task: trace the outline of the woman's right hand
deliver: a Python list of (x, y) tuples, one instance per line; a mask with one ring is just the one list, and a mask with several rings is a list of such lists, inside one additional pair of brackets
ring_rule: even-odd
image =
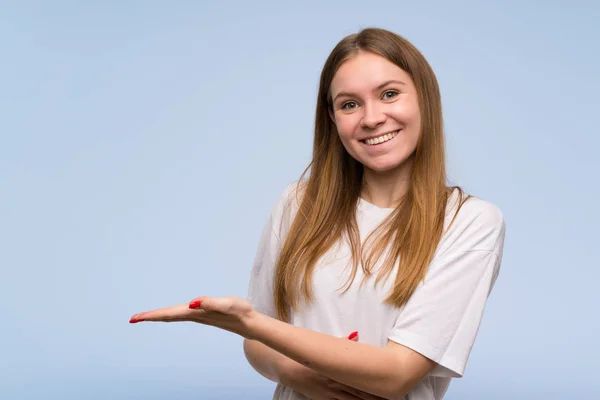
[[(280, 383), (302, 394), (312, 400), (385, 400), (384, 398), (367, 393), (338, 382), (331, 379), (293, 360), (289, 360), (281, 373)], [(349, 340), (357, 341), (357, 336)]]

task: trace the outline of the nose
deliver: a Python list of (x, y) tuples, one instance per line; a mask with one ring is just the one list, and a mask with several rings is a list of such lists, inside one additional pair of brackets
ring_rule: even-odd
[(374, 129), (385, 122), (387, 118), (386, 114), (382, 111), (379, 104), (375, 103), (365, 104), (363, 107), (364, 113), (361, 122), (362, 127), (368, 129)]

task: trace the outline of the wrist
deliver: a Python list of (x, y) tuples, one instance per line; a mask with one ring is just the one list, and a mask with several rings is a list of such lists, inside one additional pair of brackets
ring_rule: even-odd
[(265, 323), (268, 317), (253, 309), (248, 313), (244, 317), (242, 321), (244, 328), (245, 333), (243, 336), (247, 339), (262, 342), (261, 337), (261, 332), (264, 332), (264, 329), (260, 329)]

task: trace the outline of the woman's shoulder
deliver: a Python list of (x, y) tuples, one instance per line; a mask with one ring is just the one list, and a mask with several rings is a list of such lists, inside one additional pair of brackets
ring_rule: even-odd
[(500, 226), (504, 225), (504, 215), (498, 206), (491, 202), (467, 193), (461, 189), (456, 187), (453, 188), (449, 197), (446, 212), (446, 219), (453, 224), (470, 224), (474, 223), (493, 226)]
[(303, 190), (305, 186), (305, 182), (297, 180), (287, 184), (282, 190), (278, 200), (276, 206), (282, 213), (288, 212), (289, 213), (298, 208), (301, 201), (302, 200)]
[(445, 222), (444, 233), (440, 246), (458, 248), (462, 251), (477, 250), (501, 251), (505, 230), (505, 221), (503, 213), (498, 206), (491, 202), (467, 193), (459, 188), (453, 188), (448, 200)]
[(279, 197), (272, 208), (271, 213), (271, 218), (273, 226), (279, 236), (282, 237), (287, 233), (299, 208), (300, 203), (302, 199), (302, 192), (304, 188), (304, 182), (300, 181), (294, 181), (285, 185), (280, 193)]

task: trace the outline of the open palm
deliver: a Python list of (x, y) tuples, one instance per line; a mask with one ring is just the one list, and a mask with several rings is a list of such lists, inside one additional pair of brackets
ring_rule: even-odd
[(130, 323), (134, 323), (150, 321), (155, 322), (179, 322), (184, 321), (195, 322), (216, 327), (248, 337), (247, 321), (254, 311), (250, 303), (245, 299), (234, 297), (213, 297), (201, 296), (188, 303), (144, 312), (133, 315), (130, 320)]

